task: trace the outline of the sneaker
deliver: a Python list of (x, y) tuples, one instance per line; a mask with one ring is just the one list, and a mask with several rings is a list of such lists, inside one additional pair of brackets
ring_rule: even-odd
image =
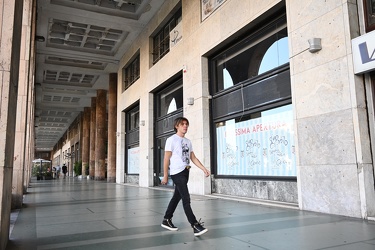
[(204, 228), (203, 225), (204, 223), (199, 220), (199, 222), (197, 222), (192, 225), (194, 233), (194, 236), (198, 236), (202, 235), (208, 231), (208, 229)]
[(177, 231), (178, 229), (178, 228), (174, 226), (171, 219), (163, 219), (163, 221), (161, 225), (162, 227), (172, 231)]

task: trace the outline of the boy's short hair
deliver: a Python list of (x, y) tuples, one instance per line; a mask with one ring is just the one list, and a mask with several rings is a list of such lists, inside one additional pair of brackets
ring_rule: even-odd
[(176, 127), (180, 124), (185, 121), (187, 122), (187, 125), (189, 125), (189, 122), (187, 118), (183, 117), (179, 117), (175, 119), (174, 122), (174, 132), (177, 133), (177, 131)]

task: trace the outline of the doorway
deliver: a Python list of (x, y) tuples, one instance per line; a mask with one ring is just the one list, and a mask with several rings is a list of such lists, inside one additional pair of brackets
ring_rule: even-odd
[(125, 124), (126, 128), (125, 133), (125, 175), (126, 177), (124, 181), (126, 183), (130, 183), (139, 184), (139, 171), (140, 173), (139, 158), (140, 151), (139, 142), (140, 139), (139, 134), (139, 102), (138, 102), (133, 105), (127, 110), (125, 112)]
[[(173, 81), (166, 87), (162, 89), (155, 93), (155, 121), (154, 148), (154, 153), (155, 157), (154, 168), (154, 186), (161, 186), (161, 181), (164, 175), (163, 163), (164, 159), (164, 148), (167, 138), (174, 134), (173, 125), (174, 120), (179, 117), (183, 115), (183, 92), (182, 79), (180, 76), (178, 79)], [(169, 177), (169, 181), (166, 187), (173, 187), (173, 182)]]

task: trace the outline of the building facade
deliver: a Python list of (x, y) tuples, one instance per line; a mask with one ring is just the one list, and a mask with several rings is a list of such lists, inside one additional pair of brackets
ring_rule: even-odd
[[(69, 164), (69, 175), (74, 176), (73, 167), (77, 161), (82, 162), (82, 177), (148, 187), (172, 188), (172, 181), (166, 186), (160, 186), (165, 141), (173, 133), (173, 120), (181, 115), (189, 119), (190, 127), (187, 136), (193, 143), (195, 154), (211, 172), (210, 178), (205, 178), (197, 168), (190, 169), (189, 190), (194, 194), (222, 196), (258, 202), (285, 204), (305, 210), (374, 220), (375, 216), (374, 157), (375, 147), (374, 104), (375, 80), (375, 2), (371, 0), (344, 1), (272, 0), (184, 0), (150, 1), (157, 6), (154, 10), (143, 1), (139, 1), (145, 12), (158, 10), (146, 24), (142, 16), (134, 27), (143, 27), (143, 31), (132, 39), (119, 62), (103, 51), (105, 63), (98, 62), (100, 55), (89, 66), (102, 69), (100, 76), (87, 78), (76, 68), (70, 73), (65, 65), (71, 62), (81, 64), (87, 62), (74, 57), (81, 48), (79, 41), (86, 33), (79, 30), (91, 30), (92, 36), (103, 34), (101, 25), (87, 25), (80, 11), (106, 9), (97, 2), (82, 2), (15, 0), (1, 2), (1, 81), (2, 111), (0, 115), (1, 129), (0, 180), (1, 186), (0, 248), (4, 250), (9, 236), (10, 212), (12, 207), (21, 207), (23, 195), (30, 181), (32, 158), (48, 156), (54, 166)], [(75, 120), (66, 119), (70, 125), (51, 152), (35, 152), (36, 137), (57, 134), (59, 129), (47, 131), (49, 124), (60, 126), (55, 116), (61, 116), (61, 127), (65, 118), (64, 112), (35, 112), (41, 89), (49, 89), (44, 97), (48, 101), (57, 98), (52, 80), (74, 75), (74, 80), (83, 78), (92, 89), (74, 92), (73, 101), (85, 96), (85, 107), (81, 110), (70, 105), (70, 113), (78, 115)], [(53, 2), (55, 9), (69, 11), (74, 8), (74, 21), (65, 21), (63, 12), (58, 12), (58, 18), (53, 25), (42, 25), (52, 45), (58, 48), (68, 45), (74, 51), (66, 54), (74, 59), (64, 61), (54, 56), (48, 58), (65, 66), (61, 72), (49, 65), (42, 76), (35, 75), (37, 48), (34, 42), (43, 40), (36, 30), (37, 1), (42, 6), (40, 10), (51, 11), (49, 4)], [(87, 51), (99, 48), (115, 49), (119, 40), (127, 36), (115, 17), (105, 44), (83, 48)], [(87, 71), (91, 77), (98, 72), (91, 69)], [(99, 17), (108, 16), (107, 9)], [(77, 40), (62, 41), (61, 37)], [(43, 79), (42, 83), (36, 83), (34, 79)], [(128, 2), (125, 8), (134, 8)]]
[[(352, 39), (371, 31), (373, 27), (371, 16), (374, 12), (373, 1), (211, 1), (167, 1), (122, 58), (118, 72), (117, 135), (117, 164), (116, 182), (121, 183), (130, 183), (146, 187), (160, 185), (160, 179), (163, 175), (163, 149), (166, 138), (173, 134), (173, 119), (179, 116), (186, 116), (191, 123), (187, 137), (192, 140), (195, 153), (212, 173), (211, 178), (206, 179), (197, 168), (191, 170), (190, 191), (196, 194), (214, 194), (293, 204), (298, 205), (299, 209), (363, 218), (375, 217), (374, 171), (373, 166), (373, 75), (370, 70), (365, 73), (355, 74), (353, 65)], [(369, 50), (369, 58), (373, 59), (373, 50), (373, 46)]]

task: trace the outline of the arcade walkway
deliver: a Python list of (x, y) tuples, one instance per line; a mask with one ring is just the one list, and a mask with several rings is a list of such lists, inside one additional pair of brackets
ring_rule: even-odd
[(213, 197), (192, 196), (192, 207), (197, 217), (202, 219), (209, 231), (200, 237), (195, 237), (184, 215), (182, 205), (179, 205), (173, 220), (174, 224), (179, 227), (179, 231), (173, 232), (163, 229), (160, 225), (165, 210), (172, 193), (168, 191), (148, 188), (142, 188), (117, 184), (73, 178), (43, 181), (32, 181), (24, 200), (25, 206), (18, 212), (11, 213), (14, 221), (7, 249), (106, 249), (110, 250), (119, 249), (187, 249), (191, 250), (230, 249), (269, 249), (306, 250), (310, 249), (375, 250), (375, 222), (301, 211), (293, 209), (269, 207), (242, 202), (231, 201)]

